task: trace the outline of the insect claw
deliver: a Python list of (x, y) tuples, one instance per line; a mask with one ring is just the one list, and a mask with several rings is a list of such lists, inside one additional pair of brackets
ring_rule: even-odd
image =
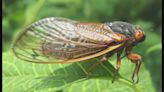
[(139, 81), (139, 77), (137, 75), (137, 79), (136, 83), (140, 82)]
[[(133, 75), (132, 78), (133, 83), (138, 83), (139, 82), (139, 78), (137, 74), (135, 74), (136, 76)], [(137, 77), (136, 82), (134, 78), (136, 77), (136, 79)]]

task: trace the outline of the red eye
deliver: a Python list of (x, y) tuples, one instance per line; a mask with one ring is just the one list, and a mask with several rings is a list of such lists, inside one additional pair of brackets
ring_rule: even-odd
[(138, 41), (143, 41), (145, 38), (144, 34), (141, 30), (140, 28), (135, 29), (137, 30), (135, 34), (135, 39)]

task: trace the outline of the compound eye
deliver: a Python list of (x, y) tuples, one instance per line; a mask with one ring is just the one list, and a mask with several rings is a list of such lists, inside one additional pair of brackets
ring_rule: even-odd
[(136, 29), (135, 37), (136, 41), (143, 41), (145, 38), (144, 34), (141, 30), (140, 28), (138, 29)]

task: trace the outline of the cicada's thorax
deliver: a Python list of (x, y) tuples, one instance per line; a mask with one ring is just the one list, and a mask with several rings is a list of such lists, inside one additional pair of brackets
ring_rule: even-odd
[(126, 45), (130, 45), (134, 43), (136, 43), (135, 38), (134, 37), (136, 32), (135, 27), (135, 26), (129, 23), (119, 21), (115, 21), (115, 22), (106, 23), (106, 25), (108, 25), (112, 30), (114, 32), (121, 34), (125, 36), (127, 40), (126, 41)]

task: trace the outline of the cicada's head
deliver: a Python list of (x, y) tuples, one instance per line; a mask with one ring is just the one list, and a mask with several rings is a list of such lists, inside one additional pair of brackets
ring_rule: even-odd
[(125, 22), (120, 21), (116, 21), (114, 22), (104, 23), (111, 28), (113, 32), (116, 32), (124, 35), (128, 38), (130, 38), (130, 42), (132, 43), (136, 43), (141, 42), (145, 40), (145, 34), (144, 33), (139, 26), (136, 26), (132, 24)]

